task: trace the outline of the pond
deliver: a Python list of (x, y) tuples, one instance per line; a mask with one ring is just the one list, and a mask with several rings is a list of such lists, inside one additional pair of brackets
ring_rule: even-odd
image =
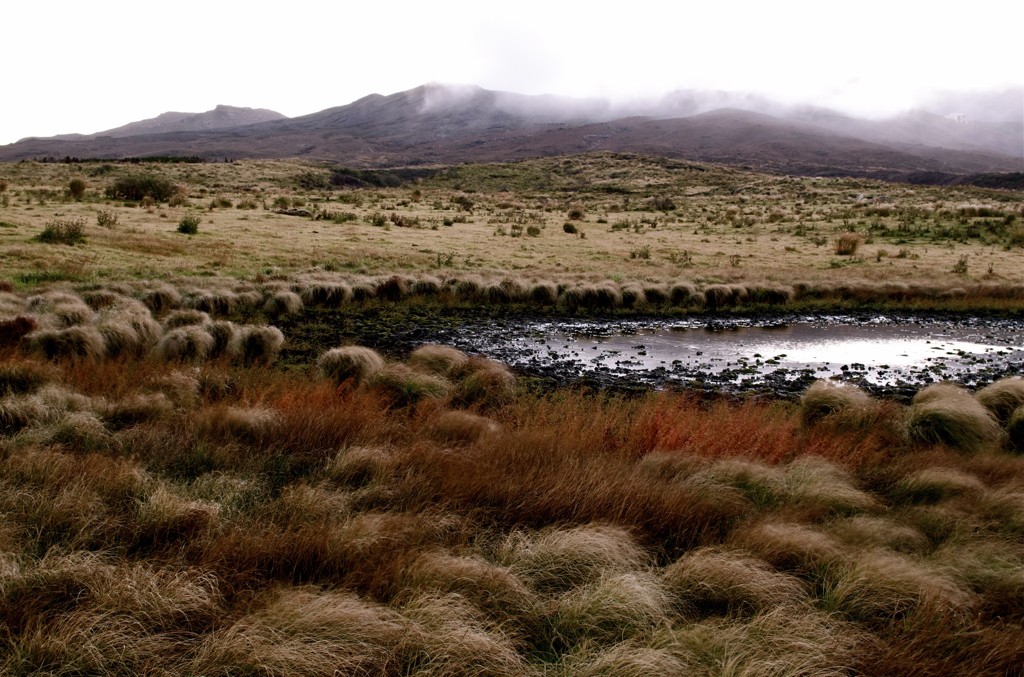
[(754, 319), (624, 320), (550, 320), (498, 321), (471, 327), (451, 341), (465, 350), (484, 353), (508, 363), (526, 373), (561, 384), (579, 381), (605, 387), (642, 386), (669, 384), (706, 390), (800, 392), (817, 378), (837, 378), (858, 383), (872, 391), (910, 394), (927, 383), (948, 379), (974, 388), (1006, 375), (1024, 373), (1024, 321), (980, 318), (928, 319), (909, 317), (836, 315), (762, 320)]

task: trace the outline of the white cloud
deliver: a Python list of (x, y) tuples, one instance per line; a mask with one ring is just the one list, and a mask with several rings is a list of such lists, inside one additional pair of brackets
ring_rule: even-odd
[(1017, 32), (1024, 19), (1024, 5), (982, 0), (954, 7), (899, 0), (868, 0), (854, 5), (803, 1), (710, 3), (704, 2), (591, 4), (530, 0), (512, 4), (395, 0), (388, 3), (326, 3), (298, 0), (265, 8), (218, 0), (148, 3), (102, 0), (89, 4), (60, 0), (48, 3), (15, 3), (6, 9), (4, 103), (0, 116), (0, 144), (26, 136), (98, 131), (171, 110), (204, 111), (218, 104), (272, 108), (292, 117), (344, 104), (371, 93), (391, 93), (431, 81), (471, 83), (509, 91), (629, 98), (689, 87), (755, 91), (792, 102), (808, 100), (857, 112), (893, 112), (910, 106), (932, 89), (983, 89), (1022, 82)]

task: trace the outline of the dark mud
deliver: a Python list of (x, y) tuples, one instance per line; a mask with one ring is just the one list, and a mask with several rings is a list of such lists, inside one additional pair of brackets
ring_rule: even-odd
[(758, 395), (795, 398), (818, 378), (833, 378), (859, 385), (876, 395), (906, 401), (925, 384), (949, 380), (975, 389), (1005, 376), (1024, 374), (1024, 318), (943, 314), (785, 314), (748, 316), (696, 315), (687, 317), (639, 316), (570, 317), (523, 313), (522, 309), (458, 308), (382, 304), (374, 308), (331, 310), (312, 309), (279, 324), (289, 338), (284, 361), (306, 365), (325, 349), (347, 343), (366, 344), (399, 360), (423, 343), (440, 343), (507, 362), (541, 388), (579, 386), (620, 392), (665, 387), (691, 390), (710, 395)]

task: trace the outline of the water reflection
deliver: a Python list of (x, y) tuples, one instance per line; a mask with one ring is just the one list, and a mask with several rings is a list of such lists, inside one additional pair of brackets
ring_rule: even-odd
[(569, 361), (582, 371), (613, 373), (668, 372), (682, 377), (716, 375), (738, 383), (755, 375), (794, 373), (794, 378), (812, 371), (818, 376), (852, 375), (878, 385), (948, 378), (969, 382), (996, 367), (1004, 368), (1024, 364), (1024, 327), (1019, 323), (1000, 323), (983, 327), (874, 318), (866, 322), (842, 317), (756, 326), (754, 322), (727, 326), (701, 323), (650, 324), (634, 323), (612, 327), (599, 323), (548, 322), (531, 325), (527, 338), (506, 334), (506, 341), (518, 341), (518, 350), (512, 359), (525, 364), (542, 359)]

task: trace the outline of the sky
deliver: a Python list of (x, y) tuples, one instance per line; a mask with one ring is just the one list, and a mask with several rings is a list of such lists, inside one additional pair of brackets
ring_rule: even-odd
[(1024, 22), (1024, 3), (1014, 0), (949, 3), (863, 0), (857, 3), (777, 1), (596, 3), (526, 0), (509, 3), (454, 2), (450, 0), (366, 2), (293, 0), (265, 5), (214, 0), (143, 3), (132, 0), (7, 2), (0, 52), (0, 145), (28, 136), (97, 132), (170, 111), (203, 112), (221, 104), (272, 109), (291, 117), (349, 103), (371, 93), (391, 94), (429, 82), (473, 84), (512, 92), (630, 100), (652, 98), (673, 90), (694, 88), (755, 92), (788, 103), (813, 103), (861, 115), (882, 116), (911, 108), (936, 89), (982, 91), (1024, 84), (1019, 31)]

